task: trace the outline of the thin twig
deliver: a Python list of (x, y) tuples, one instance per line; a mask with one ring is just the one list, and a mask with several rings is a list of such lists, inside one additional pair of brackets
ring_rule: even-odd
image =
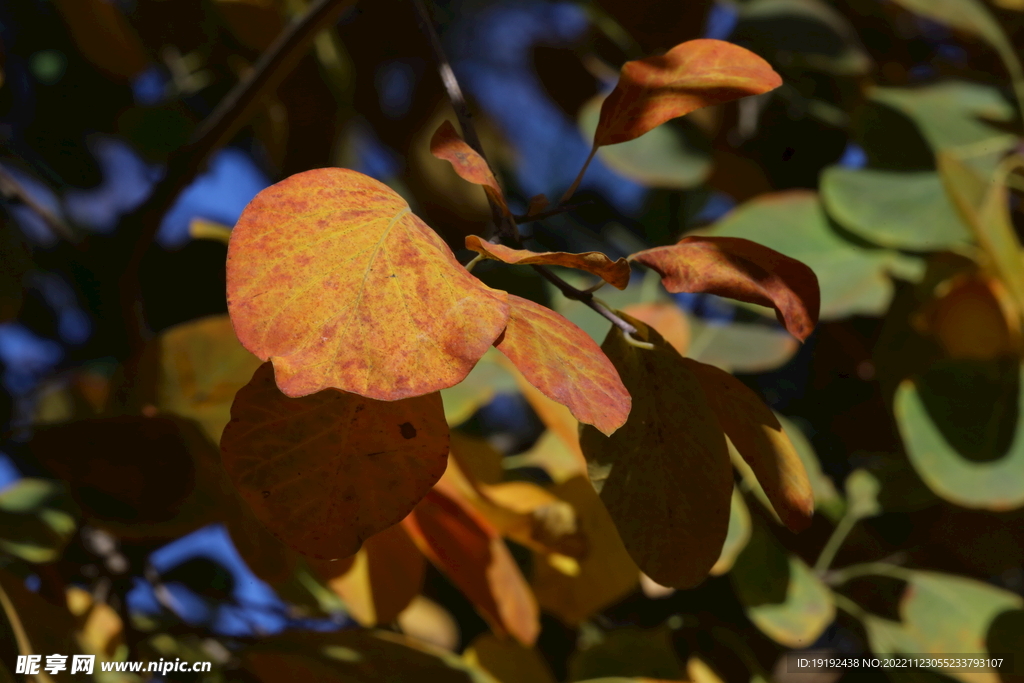
[[(482, 149), (464, 96), (445, 53), (431, 16), (423, 0), (413, 0), (422, 29), (426, 35), (431, 47), (443, 85), (461, 126), (464, 140), (490, 165)], [(546, 267), (534, 265), (534, 269), (561, 291), (563, 295), (570, 299), (580, 301), (607, 319), (628, 336), (637, 333), (637, 329), (594, 298), (593, 293), (572, 286)], [(488, 197), (494, 216), (495, 214), (500, 236), (518, 246), (521, 241), (514, 217), (504, 215), (496, 203)]]
[(78, 237), (67, 223), (63, 221), (60, 217), (38, 202), (24, 187), (4, 166), (0, 165), (0, 192), (6, 199), (20, 202), (37, 214), (57, 236), (73, 244), (78, 242)]
[(514, 215), (513, 218), (517, 224), (522, 224), (542, 220), (575, 210), (580, 207), (593, 204), (593, 200), (584, 200), (573, 204), (557, 206), (551, 209), (534, 214)]

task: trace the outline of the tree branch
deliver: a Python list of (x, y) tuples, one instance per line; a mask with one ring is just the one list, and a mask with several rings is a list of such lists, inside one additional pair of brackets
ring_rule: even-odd
[[(431, 16), (423, 0), (412, 0), (418, 15), (420, 25), (429, 42), (441, 80), (461, 126), (464, 140), (483, 158), (493, 172), (493, 168), (484, 153), (464, 96), (445, 53)], [(636, 328), (594, 299), (593, 293), (575, 288), (546, 267), (534, 265), (534, 269), (563, 293), (567, 298), (580, 301), (610, 321), (628, 336), (637, 332)], [(496, 202), (487, 197), (501, 237), (516, 246), (522, 244), (515, 218), (503, 214)]]
[(37, 214), (57, 236), (73, 244), (78, 243), (78, 237), (71, 228), (60, 217), (38, 202), (7, 169), (0, 165), (0, 192), (6, 199), (20, 202)]

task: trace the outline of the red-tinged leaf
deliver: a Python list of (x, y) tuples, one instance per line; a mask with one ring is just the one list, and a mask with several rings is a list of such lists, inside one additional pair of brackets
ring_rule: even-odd
[(615, 368), (596, 343), (584, 332), (556, 312), (528, 300), (510, 294), (510, 315), (508, 325), (495, 346), (511, 360), (530, 383), (551, 399), (568, 407), (579, 422), (593, 425), (608, 436), (625, 423), (630, 411), (631, 399)]
[(461, 382), (507, 324), (508, 311), (506, 293), (490, 289), (463, 269), (442, 239), (410, 211), (408, 204), (386, 185), (349, 169), (328, 168), (299, 173), (261, 192), (244, 211), (232, 233), (228, 251), (227, 282), (229, 312), (239, 341), (260, 359), (273, 361), (279, 386), (286, 395), (298, 397), (333, 387), (379, 400), (393, 400), (431, 393)]
[(532, 645), (539, 632), (539, 616), (537, 604), (514, 560), (494, 527), (465, 503), (453, 488), (442, 484), (431, 490), (402, 523), (421, 550), (467, 597), (497, 633), (508, 633), (524, 644)]
[(765, 60), (746, 49), (724, 41), (701, 39), (682, 43), (663, 55), (628, 62), (622, 67), (619, 82), (603, 104), (594, 142), (595, 147), (625, 142), (636, 138), (669, 120), (702, 108), (773, 90), (782, 84), (781, 78)]
[(468, 235), (465, 240), (466, 248), (479, 253), (486, 258), (514, 265), (552, 265), (583, 270), (599, 277), (620, 290), (624, 289), (628, 286), (631, 273), (629, 263), (623, 258), (613, 261), (606, 255), (600, 252), (586, 252), (577, 254), (565, 252), (535, 252), (510, 248), (503, 245), (490, 243), (475, 235)]
[(590, 465), (591, 475), (629, 553), (643, 572), (663, 587), (690, 588), (703, 581), (718, 559), (727, 535), (733, 477), (725, 436), (697, 378), (680, 354), (653, 329), (623, 314), (637, 329), (637, 338), (655, 345), (652, 350), (642, 349), (628, 343), (618, 328), (613, 327), (601, 347), (615, 365), (634, 401), (628, 422), (610, 438), (585, 425), (579, 440)]
[(774, 308), (778, 319), (791, 334), (802, 341), (808, 337), (817, 323), (820, 304), (820, 295), (817, 277), (807, 265), (754, 242), (743, 238), (691, 236), (674, 245), (649, 249), (634, 254), (631, 258), (653, 269), (661, 275), (663, 283), (669, 292), (708, 293)]
[(460, 177), (469, 182), (482, 186), (489, 198), (500, 206), (505, 215), (510, 214), (503, 192), (485, 159), (460, 137), (449, 120), (445, 120), (433, 135), (430, 145), (430, 152), (436, 157), (449, 162)]
[(703, 387), (709, 402), (718, 420), (742, 457), (750, 466), (779, 517), (790, 530), (797, 532), (809, 526), (814, 513), (814, 500), (810, 481), (805, 468), (795, 448), (773, 412), (755, 393), (739, 380), (721, 369), (689, 359), (684, 360)]
[(302, 554), (323, 559), (343, 558), (357, 552), (363, 540), (401, 521), (445, 472), (449, 443), (448, 430), (439, 393), (386, 403), (331, 389), (298, 399), (286, 397), (277, 389), (270, 364), (264, 364), (238, 393), (221, 440), (222, 460), (231, 481), (259, 520), (282, 541)]

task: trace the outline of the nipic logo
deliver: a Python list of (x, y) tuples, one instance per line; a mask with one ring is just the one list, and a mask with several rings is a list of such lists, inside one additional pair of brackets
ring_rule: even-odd
[[(67, 670), (69, 657), (65, 655), (54, 654), (46, 656), (45, 666), (42, 662), (42, 655), (21, 655), (17, 657), (15, 673), (32, 675), (40, 673), (40, 668), (47, 673), (53, 675)], [(72, 655), (70, 674), (80, 673), (93, 674), (95, 662), (95, 655)]]

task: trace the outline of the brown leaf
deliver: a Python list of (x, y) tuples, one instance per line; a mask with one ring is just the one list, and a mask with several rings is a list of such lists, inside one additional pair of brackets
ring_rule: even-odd
[(622, 68), (618, 84), (602, 105), (601, 114), (594, 141), (595, 148), (634, 139), (667, 121), (701, 108), (767, 92), (781, 86), (782, 80), (766, 61), (746, 49), (724, 41), (701, 39), (682, 43), (663, 55), (627, 62)]
[(693, 236), (685, 238), (675, 245), (654, 248), (635, 253), (631, 258), (653, 269), (661, 275), (663, 283), (669, 292), (708, 293), (774, 308), (778, 319), (792, 335), (803, 341), (809, 336), (817, 323), (820, 304), (820, 296), (817, 277), (811, 269), (802, 263), (754, 242), (742, 238)]
[(430, 491), (402, 523), (422, 552), (459, 588), (496, 632), (510, 634), (523, 644), (532, 645), (539, 632), (539, 616), (536, 602), (516, 564), (496, 529), (466, 503), (452, 487), (441, 484)]
[(505, 215), (511, 215), (503, 193), (486, 160), (459, 136), (450, 121), (445, 120), (433, 135), (430, 145), (431, 152), (435, 157), (449, 162), (460, 177), (469, 182), (482, 186), (488, 197), (500, 206)]
[(637, 337), (654, 345), (652, 350), (642, 349), (628, 343), (618, 328), (612, 328), (602, 347), (615, 365), (635, 402), (627, 424), (609, 438), (585, 425), (581, 435), (581, 445), (591, 467), (591, 476), (621, 535), (623, 542), (641, 570), (659, 584), (684, 589), (701, 583), (718, 558), (727, 534), (732, 486), (732, 471), (725, 438), (700, 384), (685, 359), (654, 330), (626, 316), (637, 329)]
[(583, 270), (599, 277), (620, 290), (624, 289), (628, 286), (631, 273), (629, 263), (623, 258), (613, 261), (606, 255), (600, 252), (569, 253), (565, 252), (533, 252), (528, 250), (516, 249), (488, 242), (475, 235), (468, 235), (465, 239), (466, 248), (479, 253), (487, 258), (515, 265), (550, 265)]
[(486, 287), (459, 264), (443, 240), (411, 211), (406, 201), (384, 184), (348, 169), (328, 168), (299, 173), (261, 192), (246, 208), (233, 231), (228, 249), (227, 284), (229, 313), (239, 339), (250, 352), (274, 363), (279, 387), (289, 396), (304, 396), (330, 387), (380, 400), (393, 400), (426, 394), (458, 384), (468, 373), (505, 327), (508, 316), (507, 293)]
[(689, 359), (684, 359), (694, 376), (698, 379), (719, 422), (743, 458), (750, 466), (782, 522), (793, 532), (801, 531), (810, 524), (814, 511), (814, 500), (809, 478), (802, 462), (792, 443), (772, 411), (755, 393), (739, 380), (723, 370)]
[(330, 588), (345, 601), (347, 612), (363, 626), (387, 625), (394, 621), (422, 589), (425, 571), (425, 560), (402, 526), (398, 523), (368, 538), (355, 556), (351, 567), (343, 575), (332, 578), (327, 582)]
[(102, 0), (57, 0), (56, 5), (77, 47), (86, 58), (102, 71), (126, 81), (140, 74), (150, 64), (146, 51), (139, 37), (118, 6)]
[(588, 335), (556, 312), (534, 302), (509, 294), (510, 313), (508, 325), (494, 345), (513, 362), (527, 380), (549, 398), (567, 407), (580, 422), (593, 425), (604, 434), (610, 434), (624, 424), (629, 414), (631, 399), (615, 368), (598, 346)]
[(303, 554), (326, 559), (347, 557), (357, 551), (363, 540), (402, 520), (442, 475), (446, 466), (449, 438), (440, 397), (437, 393), (398, 401), (376, 401), (331, 389), (298, 399), (288, 398), (277, 389), (271, 364), (263, 364), (236, 397), (221, 443), (222, 460), (233, 483), (260, 521), (283, 542)]

